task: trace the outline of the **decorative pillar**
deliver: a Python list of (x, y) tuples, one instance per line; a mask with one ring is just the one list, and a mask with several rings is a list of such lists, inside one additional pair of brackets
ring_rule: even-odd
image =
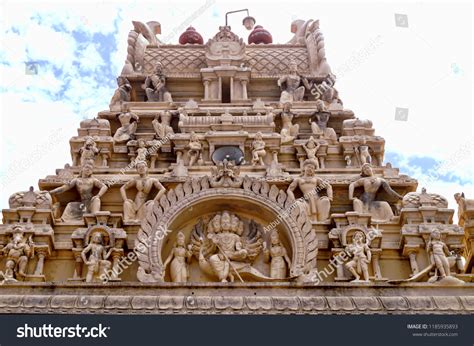
[(204, 82), (204, 99), (207, 100), (209, 99), (209, 90), (210, 80), (208, 79), (204, 79), (203, 84)]
[(372, 267), (374, 275), (376, 281), (378, 280), (382, 280), (382, 277), (381, 272), (379, 259), (380, 259), (381, 250), (380, 249), (374, 250), (376, 249), (371, 249), (372, 255)]
[(242, 99), (246, 100), (248, 99), (247, 90), (247, 86), (248, 80), (244, 79), (241, 80), (242, 92)]
[(44, 262), (45, 258), (49, 255), (49, 247), (46, 245), (35, 245), (35, 252), (38, 256), (38, 260), (34, 273), (35, 276), (42, 276), (43, 274)]

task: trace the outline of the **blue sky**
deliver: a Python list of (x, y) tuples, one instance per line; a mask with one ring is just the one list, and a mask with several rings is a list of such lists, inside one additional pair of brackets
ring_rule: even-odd
[[(71, 161), (68, 140), (76, 134), (80, 119), (95, 117), (98, 112), (107, 108), (126, 55), (127, 33), (132, 28), (131, 20), (158, 20), (162, 26), (161, 39), (175, 44), (181, 32), (192, 23), (207, 41), (223, 24), (225, 11), (247, 7), (260, 24), (272, 32), (275, 42), (283, 43), (291, 39), (290, 24), (293, 19), (319, 18), (325, 38), (328, 61), (339, 77), (336, 85), (346, 108), (354, 110), (358, 117), (372, 119), (378, 135), (386, 139), (386, 161), (417, 179), (432, 192), (438, 192), (449, 198), (453, 208), (452, 194), (461, 190), (474, 197), (474, 178), (472, 106), (472, 9), (468, 3), (434, 4), (419, 2), (413, 4), (320, 2), (291, 2), (247, 1), (233, 2), (213, 1), (175, 2), (171, 5), (162, 1), (146, 2), (129, 1), (119, 2), (50, 2), (40, 5), (19, 1), (5, 1), (1, 8), (0, 85), (1, 115), (0, 186), (0, 207), (6, 207), (9, 195), (16, 191), (23, 190)], [(241, 25), (242, 16), (232, 15), (229, 20), (233, 30), (246, 40), (248, 34)], [(405, 28), (396, 27), (394, 17), (396, 13), (407, 14), (409, 26)], [(408, 108), (408, 121), (397, 121), (394, 117), (396, 107)], [(25, 64), (34, 64), (38, 74), (26, 74)]]

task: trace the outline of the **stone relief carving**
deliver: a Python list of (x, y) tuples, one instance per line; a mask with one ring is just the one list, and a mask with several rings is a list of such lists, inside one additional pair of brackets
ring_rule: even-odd
[(256, 223), (252, 221), (247, 225), (236, 215), (228, 211), (223, 211), (222, 213), (218, 213), (212, 217), (208, 225), (204, 225), (200, 222), (193, 230), (191, 236), (193, 253), (199, 261), (199, 266), (203, 272), (217, 278), (220, 282), (233, 282), (236, 277), (243, 282), (242, 274), (246, 274), (261, 279), (268, 279), (267, 277), (252, 266), (252, 263), (260, 253), (262, 249), (261, 228)]
[(293, 119), (294, 115), (291, 111), (291, 103), (286, 103), (283, 105), (283, 109), (281, 113), (282, 128), (280, 133), (281, 137), (281, 143), (284, 144), (290, 143), (297, 137), (299, 130), (299, 124), (293, 124)]
[(270, 243), (268, 246), (266, 242), (263, 243), (263, 250), (265, 258), (265, 261), (270, 263), (270, 277), (273, 279), (282, 279), (287, 278), (288, 267), (291, 267), (291, 261), (284, 246), (282, 244), (278, 233), (275, 229), (271, 234), (270, 239)]
[(469, 219), (468, 215), (468, 211), (471, 214), (474, 209), (474, 200), (472, 199), (466, 199), (464, 193), (456, 193), (454, 196), (456, 203), (457, 201), (458, 207), (458, 225), (462, 227), (463, 226), (464, 226)]
[[(70, 182), (50, 191), (50, 195), (54, 197), (74, 188), (79, 195), (80, 201), (69, 202), (63, 212), (61, 218), (61, 220), (65, 222), (74, 221), (82, 221), (83, 214), (96, 213), (100, 211), (101, 203), (100, 198), (104, 195), (108, 188), (106, 185), (96, 178), (92, 176), (93, 172), (93, 166), (89, 163), (85, 163), (82, 168), (81, 175), (71, 180)], [(100, 189), (95, 196), (93, 192), (94, 188)]]
[(189, 279), (189, 271), (187, 263), (190, 261), (193, 254), (192, 249), (192, 243), (186, 246), (185, 237), (184, 233), (178, 231), (177, 239), (175, 244), (170, 254), (162, 266), (166, 269), (170, 265), (170, 274), (172, 282), (187, 282)]
[(117, 130), (113, 137), (114, 144), (124, 144), (130, 140), (134, 139), (134, 136), (138, 126), (139, 118), (136, 114), (129, 112), (125, 113), (121, 113), (118, 117), (121, 125)]
[(157, 114), (152, 122), (153, 128), (155, 132), (155, 135), (157, 139), (162, 139), (166, 138), (171, 135), (174, 134), (174, 131), (170, 124), (171, 124), (172, 114), (170, 111), (165, 111)]
[[(402, 199), (402, 196), (393, 190), (385, 179), (374, 176), (372, 168), (369, 164), (363, 164), (361, 171), (361, 178), (353, 182), (349, 186), (349, 198), (353, 203), (353, 210), (359, 213), (367, 213), (371, 214), (373, 221), (390, 221), (394, 216), (393, 212), (388, 202), (377, 200), (377, 194), (380, 190), (384, 190), (389, 196), (398, 199)], [(354, 197), (354, 190), (358, 187), (362, 187), (364, 191), (360, 197)]]
[(122, 111), (122, 106), (124, 102), (131, 102), (131, 93), (132, 87), (130, 83), (127, 78), (120, 76), (117, 79), (117, 88), (114, 93), (110, 102), (109, 107), (110, 111), (115, 111), (119, 112)]
[[(352, 256), (351, 260), (344, 265), (351, 273), (355, 278), (352, 282), (369, 282), (369, 274), (368, 270), (371, 259), (372, 254), (369, 246), (367, 242), (365, 234), (361, 231), (357, 231), (353, 236), (352, 240), (352, 244), (346, 245), (346, 252)], [(359, 280), (362, 274), (363, 280)]]
[(80, 166), (84, 166), (85, 163), (89, 163), (93, 165), (94, 167), (96, 155), (99, 153), (99, 149), (98, 149), (93, 137), (89, 136), (85, 137), (85, 138), (83, 147), (79, 149), (80, 161)]
[(290, 102), (288, 103), (303, 101), (304, 94), (306, 89), (311, 89), (311, 85), (306, 78), (299, 75), (297, 66), (296, 62), (292, 61), (289, 65), (289, 73), (278, 80), (277, 83), (281, 90), (280, 103), (284, 104)]
[(252, 165), (254, 166), (258, 164), (262, 166), (266, 165), (265, 164), (263, 160), (263, 159), (266, 155), (266, 149), (265, 151), (266, 144), (263, 140), (263, 136), (261, 132), (258, 132), (255, 136), (254, 140), (252, 143)]
[[(333, 199), (333, 193), (331, 185), (315, 175), (315, 170), (318, 164), (313, 160), (306, 160), (303, 165), (303, 172), (300, 177), (295, 178), (289, 186), (287, 192), (287, 193), (291, 198), (295, 199), (294, 192), (298, 187), (301, 191), (306, 201), (308, 213), (316, 221), (324, 221), (328, 219), (330, 210), (331, 202)], [(321, 196), (320, 192), (325, 189), (327, 196)]]
[(171, 94), (168, 90), (166, 86), (166, 76), (163, 71), (163, 66), (159, 61), (155, 67), (154, 73), (148, 76), (145, 81), (144, 86), (145, 92), (147, 97), (147, 101), (152, 102), (173, 102)]
[(187, 146), (188, 150), (189, 162), (189, 166), (193, 166), (196, 162), (200, 165), (204, 164), (203, 163), (202, 154), (202, 145), (196, 133), (195, 132), (191, 132), (189, 142)]
[(312, 134), (318, 139), (323, 139), (327, 141), (331, 144), (337, 144), (337, 137), (336, 133), (333, 128), (327, 127), (328, 122), (330, 117), (330, 113), (326, 109), (323, 102), (319, 100), (317, 103), (317, 110), (314, 114), (314, 121), (310, 120)]
[(34, 255), (34, 245), (31, 234), (28, 240), (25, 236), (25, 231), (23, 227), (19, 225), (13, 227), (11, 239), (7, 245), (1, 249), (1, 253), (6, 256), (5, 269), (3, 272), (3, 277), (4, 281), (16, 281), (20, 279), (24, 279), (27, 275), (26, 271), (28, 263)]
[(82, 250), (81, 255), (85, 265), (87, 266), (87, 270), (85, 282), (89, 282), (98, 281), (99, 277), (105, 274), (105, 271), (109, 270), (111, 266), (111, 262), (107, 259), (111, 256), (112, 248), (107, 251), (107, 250), (103, 242), (102, 233), (96, 232), (92, 234), (90, 243)]
[[(143, 219), (146, 206), (152, 188), (156, 188), (158, 191), (155, 197), (150, 202), (159, 200), (166, 190), (159, 181), (159, 179), (148, 177), (148, 169), (146, 161), (141, 161), (136, 164), (136, 169), (139, 175), (139, 176), (127, 182), (119, 189), (123, 200), (124, 221), (129, 222), (137, 222)], [(135, 188), (137, 192), (134, 200), (129, 199), (127, 195), (127, 189)]]

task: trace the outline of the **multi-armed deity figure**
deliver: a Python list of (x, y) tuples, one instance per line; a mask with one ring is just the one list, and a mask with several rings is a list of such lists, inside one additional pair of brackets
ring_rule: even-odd
[(197, 134), (193, 131), (190, 135), (190, 140), (187, 146), (188, 148), (189, 162), (189, 166), (193, 166), (196, 162), (201, 161), (202, 161), (202, 145), (199, 139)]
[(264, 141), (263, 140), (263, 136), (261, 132), (259, 132), (255, 134), (255, 138), (253, 142), (252, 143), (252, 165), (256, 165), (259, 164), (263, 166), (264, 164), (263, 157), (265, 157), (266, 153), (265, 147), (266, 145)]
[(110, 111), (122, 111), (122, 102), (129, 102), (131, 99), (131, 93), (132, 87), (129, 82), (127, 78), (120, 76), (117, 79), (117, 84), (118, 86), (114, 93), (110, 102), (109, 107)]
[[(382, 188), (388, 195), (397, 199), (402, 199), (402, 196), (393, 190), (385, 179), (379, 177), (375, 177), (371, 165), (367, 163), (361, 166), (361, 178), (353, 182), (349, 186), (349, 198), (353, 203), (353, 210), (359, 213), (370, 213), (373, 221), (388, 221), (393, 218), (394, 214), (388, 202), (384, 201), (380, 201), (376, 199), (378, 193)], [(362, 186), (364, 191), (360, 197), (354, 197), (354, 189)]]
[(156, 136), (158, 139), (162, 139), (174, 134), (174, 131), (170, 124), (171, 124), (172, 114), (170, 111), (165, 111), (157, 114), (156, 114), (154, 119), (152, 123)]
[(155, 73), (150, 75), (146, 78), (144, 86), (148, 102), (172, 102), (172, 98), (171, 93), (167, 90), (166, 85), (166, 77), (163, 72), (163, 68), (162, 63), (158, 62), (155, 69)]
[[(111, 267), (111, 263), (108, 259), (113, 251), (113, 247), (108, 250), (108, 252), (106, 247), (103, 243), (103, 238), (101, 232), (96, 232), (92, 234), (90, 243), (82, 250), (81, 255), (82, 259), (84, 263), (88, 268), (86, 276), (86, 282), (93, 282), (96, 275), (99, 277)], [(89, 254), (89, 257), (86, 255)]]
[[(333, 191), (330, 184), (315, 175), (315, 169), (317, 168), (317, 164), (315, 160), (305, 160), (303, 164), (303, 172), (301, 176), (294, 179), (287, 189), (287, 194), (293, 199), (295, 199), (294, 192), (297, 187), (302, 191), (304, 199), (307, 201), (308, 213), (317, 221), (323, 221), (328, 219), (330, 210), (331, 202), (333, 199)], [(320, 194), (321, 190), (326, 190), (327, 196), (321, 196)]]
[(287, 277), (287, 268), (291, 267), (291, 262), (284, 246), (282, 244), (278, 233), (275, 229), (271, 234), (270, 239), (270, 246), (268, 249), (266, 241), (263, 245), (264, 249), (265, 262), (270, 262), (270, 277), (274, 279), (283, 279)]
[(346, 252), (353, 257), (345, 266), (352, 274), (355, 278), (352, 282), (357, 282), (361, 281), (360, 278), (361, 273), (365, 282), (369, 282), (369, 276), (368, 267), (371, 260), (371, 251), (369, 246), (366, 241), (366, 237), (364, 233), (358, 230), (353, 236), (352, 240), (352, 244), (349, 244), (346, 248)]
[(183, 232), (178, 232), (176, 242), (168, 257), (163, 264), (164, 269), (170, 264), (170, 274), (172, 282), (187, 282), (189, 278), (189, 274), (188, 263), (190, 261), (193, 254), (191, 250), (192, 246), (191, 244), (186, 247), (185, 236)]
[(317, 169), (321, 168), (319, 166), (319, 162), (316, 154), (321, 145), (318, 141), (315, 140), (313, 136), (311, 136), (302, 146), (306, 153), (307, 157), (307, 159), (312, 160), (315, 165), (315, 168)]
[(299, 125), (292, 123), (294, 115), (291, 111), (291, 103), (288, 102), (283, 105), (283, 109), (281, 114), (282, 128), (280, 133), (281, 137), (281, 143), (283, 144), (288, 143), (295, 139), (298, 133), (299, 129)]
[(312, 133), (319, 139), (323, 139), (327, 140), (329, 144), (337, 144), (337, 137), (336, 133), (333, 128), (327, 127), (328, 122), (331, 114), (327, 111), (323, 101), (318, 100), (316, 106), (317, 110), (314, 114), (315, 121), (309, 120), (311, 125)]
[(121, 126), (117, 130), (113, 137), (115, 143), (121, 144), (127, 142), (133, 138), (135, 133), (137, 129), (137, 125), (139, 121), (139, 117), (133, 113), (128, 112), (126, 113), (122, 113), (118, 116)]
[[(127, 182), (119, 189), (123, 200), (124, 221), (132, 221), (141, 220), (144, 215), (146, 204), (149, 198), (149, 194), (154, 186), (158, 191), (153, 201), (158, 201), (166, 191), (162, 184), (155, 178), (148, 177), (148, 169), (146, 161), (141, 161), (136, 164), (136, 169), (139, 175), (139, 176)], [(126, 190), (135, 187), (137, 191), (134, 201), (128, 198)]]
[[(72, 189), (76, 189), (80, 197), (80, 202), (69, 202), (66, 207), (61, 217), (62, 221), (81, 221), (84, 214), (93, 214), (100, 211), (101, 203), (100, 198), (104, 195), (108, 188), (105, 184), (98, 179), (92, 176), (93, 172), (93, 167), (90, 162), (86, 162), (82, 168), (81, 176), (73, 179), (70, 182), (50, 191), (50, 195), (54, 196), (60, 194)], [(100, 189), (95, 196), (93, 192), (94, 188)]]
[(91, 136), (87, 136), (84, 143), (83, 147), (79, 149), (79, 154), (81, 155), (80, 162), (81, 166), (83, 166), (86, 162), (90, 163), (94, 165), (96, 155), (99, 153), (99, 149), (98, 149), (94, 140)]
[(304, 94), (306, 89), (311, 89), (311, 85), (306, 78), (299, 75), (296, 62), (292, 60), (289, 64), (289, 74), (280, 78), (277, 82), (278, 85), (282, 90), (280, 98), (280, 103), (284, 103), (298, 101), (303, 101)]
[(27, 240), (24, 235), (24, 231), (22, 226), (16, 225), (13, 229), (12, 239), (6, 246), (1, 249), (1, 254), (6, 256), (5, 270), (3, 274), (5, 281), (15, 281), (20, 277), (26, 276), (26, 270), (29, 259), (33, 256), (34, 250), (33, 252), (34, 245), (31, 238)]

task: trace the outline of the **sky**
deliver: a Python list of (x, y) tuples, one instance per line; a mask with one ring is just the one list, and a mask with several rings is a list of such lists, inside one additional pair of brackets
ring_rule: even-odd
[[(167, 43), (177, 43), (179, 35), (192, 24), (207, 42), (224, 23), (226, 12), (247, 7), (257, 22), (272, 33), (274, 43), (285, 43), (291, 38), (290, 23), (296, 19), (318, 19), (325, 38), (326, 57), (337, 77), (336, 86), (345, 108), (353, 110), (358, 118), (373, 120), (376, 133), (386, 139), (385, 162), (390, 162), (402, 172), (419, 180), (419, 186), (448, 198), (451, 208), (457, 208), (452, 195), (463, 190), (468, 197), (474, 198), (474, 152), (472, 60), (473, 56), (472, 7), (469, 2), (400, 2), (286, 1), (140, 1), (0, 1), (0, 208), (8, 208), (8, 197), (14, 192), (27, 190), (30, 185), (37, 187), (38, 180), (71, 162), (69, 139), (76, 135), (80, 120), (95, 117), (99, 111), (107, 109), (126, 56), (127, 36), (133, 19), (144, 22), (155, 20), (161, 23), (162, 33), (158, 38)], [(229, 23), (235, 33), (246, 40), (249, 32), (241, 25), (244, 13), (229, 15)]]

